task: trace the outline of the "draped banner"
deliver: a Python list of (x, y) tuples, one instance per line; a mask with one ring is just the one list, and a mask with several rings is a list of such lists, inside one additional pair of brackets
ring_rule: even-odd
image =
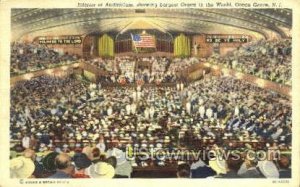
[(114, 55), (114, 41), (111, 37), (106, 34), (104, 34), (99, 40), (99, 56), (104, 57), (113, 57)]
[(190, 39), (186, 36), (183, 34), (181, 34), (175, 38), (174, 43), (174, 56), (179, 57), (187, 57), (191, 55), (190, 46)]

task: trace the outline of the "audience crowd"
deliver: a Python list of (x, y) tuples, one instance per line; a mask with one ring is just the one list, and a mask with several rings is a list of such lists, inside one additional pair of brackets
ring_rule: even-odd
[(273, 81), (279, 83), (287, 85), (291, 85), (292, 69), (292, 65), (291, 61), (292, 57), (291, 53), (292, 51), (292, 44), (291, 40), (274, 40), (270, 41), (264, 40), (260, 40), (256, 42), (249, 43), (236, 50), (231, 52), (223, 57), (218, 55), (214, 55), (207, 60), (212, 63), (224, 65), (225, 67), (230, 68), (246, 73), (254, 75), (261, 78)]
[(66, 53), (60, 52), (54, 49), (48, 48), (47, 46), (33, 43), (28, 44), (24, 43), (15, 42), (11, 44), (11, 54), (10, 71), (11, 75), (18, 75), (34, 71), (55, 67), (59, 65), (69, 64), (75, 62), (79, 58), (77, 55), (73, 55)]
[[(126, 150), (139, 147), (148, 148), (173, 150), (180, 149), (196, 149), (202, 146), (207, 142), (223, 150), (236, 149), (244, 149), (244, 145), (237, 142), (250, 142), (250, 149), (267, 149), (272, 148), (289, 149), (291, 145), (291, 103), (289, 98), (230, 77), (218, 77), (208, 76), (203, 79), (190, 84), (177, 87), (156, 87), (144, 88), (140, 86), (136, 88), (123, 87), (103, 88), (96, 84), (83, 83), (71, 77), (60, 77), (42, 76), (24, 82), (20, 82), (11, 89), (11, 116), (10, 121), (11, 159), (11, 177), (25, 178), (29, 177), (72, 178), (130, 177), (133, 167), (139, 166), (146, 167), (150, 163), (138, 159), (127, 161), (124, 156)], [(288, 157), (279, 163), (269, 162), (245, 162), (240, 168), (236, 161), (222, 164), (228, 168), (221, 172), (213, 168), (214, 172), (210, 169), (211, 176), (230, 178), (245, 176), (256, 177), (279, 177), (279, 172), (283, 170), (285, 176), (289, 176), (288, 172), (290, 161)], [(204, 164), (205, 160), (200, 163), (186, 163), (191, 169), (186, 166), (178, 168), (177, 177), (193, 177), (193, 172), (200, 176), (208, 174), (198, 167), (209, 167)], [(168, 161), (164, 160), (154, 162), (159, 166), (164, 166)], [(246, 173), (254, 168), (258, 170), (255, 175)], [(264, 143), (258, 147), (257, 143)]]
[[(132, 178), (133, 168), (153, 166), (161, 167), (177, 165), (176, 177), (183, 178), (291, 178), (291, 157), (288, 152), (280, 155), (278, 159), (273, 157), (269, 160), (249, 159), (246, 155), (247, 151), (262, 151), (269, 152), (273, 150), (290, 151), (292, 135), (291, 102), (290, 98), (229, 76), (216, 77), (208, 74), (203, 79), (187, 84), (180, 75), (181, 72), (202, 61), (196, 58), (136, 57), (125, 56), (111, 59), (96, 59), (83, 61), (106, 72), (100, 79), (98, 84), (81, 81), (73, 76), (59, 77), (46, 75), (19, 82), (11, 88), (10, 127), (10, 174), (12, 178)], [(291, 85), (291, 40), (271, 41), (262, 40), (257, 42), (247, 44), (223, 57), (216, 55), (211, 56), (207, 61), (282, 84)], [(80, 57), (64, 53), (39, 44), (11, 43), (11, 76), (75, 62)], [(212, 159), (202, 152), (199, 159), (177, 159), (165, 157), (161, 160), (141, 159), (132, 155), (135, 149), (162, 150), (169, 151), (206, 149), (205, 151), (213, 150), (217, 153)], [(175, 87), (143, 87), (143, 83), (177, 83)], [(137, 87), (104, 87), (100, 85), (113, 84), (139, 83)], [(222, 151), (230, 155), (225, 160)], [(232, 154), (232, 149), (238, 152)]]

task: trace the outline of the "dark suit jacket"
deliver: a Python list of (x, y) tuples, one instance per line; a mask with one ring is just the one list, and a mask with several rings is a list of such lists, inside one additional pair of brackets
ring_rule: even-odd
[(255, 168), (249, 168), (246, 172), (240, 175), (242, 178), (266, 178)]
[(279, 170), (279, 178), (291, 178), (291, 169), (286, 169), (288, 170)]
[(198, 167), (197, 169), (191, 170), (192, 176), (192, 178), (206, 178), (210, 176), (215, 176), (217, 174), (214, 170), (207, 166), (202, 166), (204, 167)]

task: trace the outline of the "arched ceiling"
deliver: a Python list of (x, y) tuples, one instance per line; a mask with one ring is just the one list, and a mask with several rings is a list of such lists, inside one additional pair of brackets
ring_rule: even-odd
[(254, 38), (289, 37), (292, 26), (292, 10), (288, 9), (146, 9), (142, 10), (128, 9), (12, 9), (11, 17), (12, 33), (12, 40), (17, 40), (23, 37), (31, 37), (53, 35), (66, 35), (77, 34), (82, 35), (90, 33), (103, 33), (107, 32), (116, 33), (121, 33), (131, 29), (157, 29), (163, 32), (175, 33), (182, 32), (194, 34), (196, 33), (217, 34), (246, 34), (250, 35)]

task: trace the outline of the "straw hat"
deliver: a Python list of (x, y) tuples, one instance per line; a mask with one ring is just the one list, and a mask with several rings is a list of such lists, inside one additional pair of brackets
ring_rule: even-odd
[(32, 132), (32, 133), (36, 131), (37, 130), (33, 127), (33, 129), (32, 127), (30, 131)]
[(82, 138), (81, 134), (77, 134), (76, 137), (77, 140), (81, 140)]
[(42, 130), (45, 128), (45, 125), (42, 125), (38, 128)]
[(30, 177), (33, 173), (35, 169), (35, 166), (33, 162), (30, 158), (26, 158), (22, 156), (15, 158), (11, 160), (10, 161), (10, 174), (11, 178), (26, 178)]
[(89, 169), (89, 174), (91, 178), (113, 178), (115, 174), (115, 170), (114, 170), (113, 166), (110, 165), (110, 164), (103, 162), (99, 162), (95, 164), (90, 166)]
[(78, 148), (82, 146), (81, 145), (80, 143), (76, 143), (75, 146), (76, 147)]

